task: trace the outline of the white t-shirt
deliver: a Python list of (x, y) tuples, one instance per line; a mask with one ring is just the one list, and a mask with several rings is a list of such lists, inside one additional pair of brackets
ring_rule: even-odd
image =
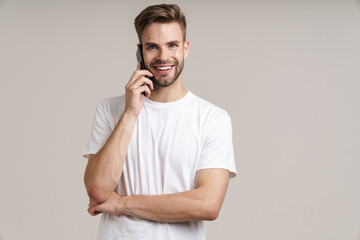
[[(196, 96), (189, 91), (184, 98), (168, 103), (158, 103), (145, 98), (143, 107), (135, 125), (124, 164), (122, 176), (115, 191), (120, 195), (159, 195), (186, 191), (194, 189), (194, 183), (196, 172), (201, 169), (216, 168), (226, 169), (230, 171), (230, 177), (234, 177), (236, 173), (232, 140), (232, 129), (230, 117), (224, 110)], [(103, 213), (98, 232), (97, 240), (133, 239), (140, 240), (184, 240), (188, 239), (195, 240), (206, 239), (203, 221), (196, 221), (176, 223), (167, 223), (145, 220), (129, 216), (117, 216)], [(125, 95), (111, 98), (100, 101), (96, 108), (96, 112), (89, 140), (84, 152), (84, 157), (98, 152), (105, 143), (117, 124), (124, 110), (125, 104)]]

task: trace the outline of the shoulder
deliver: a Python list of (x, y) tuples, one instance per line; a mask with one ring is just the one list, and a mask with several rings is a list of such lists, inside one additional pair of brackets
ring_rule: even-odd
[(194, 104), (198, 109), (198, 110), (203, 117), (204, 117), (209, 121), (229, 121), (230, 117), (227, 111), (220, 107), (194, 94), (193, 95)]
[(224, 148), (231, 146), (232, 136), (232, 124), (231, 119), (227, 111), (220, 107), (206, 100), (199, 97), (195, 96), (194, 105), (198, 106), (199, 110), (198, 114), (200, 119), (201, 124), (202, 140), (203, 147), (202, 148), (203, 154), (210, 153), (212, 154), (216, 152), (224, 150)]
[(98, 110), (100, 110), (104, 112), (108, 115), (113, 116), (118, 116), (119, 114), (121, 115), (124, 110), (125, 104), (125, 95), (120, 95), (122, 96), (117, 96), (113, 97), (105, 98), (99, 101), (97, 105)]

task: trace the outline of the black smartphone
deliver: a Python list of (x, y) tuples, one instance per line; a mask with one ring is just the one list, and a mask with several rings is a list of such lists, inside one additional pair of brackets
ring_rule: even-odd
[[(141, 69), (143, 70), (147, 70), (146, 69), (143, 56), (142, 46), (143, 45), (139, 44), (137, 50), (136, 55), (138, 63), (139, 61), (141, 65)], [(145, 92), (141, 93), (145, 96)], [(149, 88), (149, 89), (151, 88), (147, 85)]]
[(136, 54), (137, 58), (137, 61), (141, 63), (141, 69), (144, 70), (146, 69), (143, 57), (142, 45), (139, 44), (137, 50)]

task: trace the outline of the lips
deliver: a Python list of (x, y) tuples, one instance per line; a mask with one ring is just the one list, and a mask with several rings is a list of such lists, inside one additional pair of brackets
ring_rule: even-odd
[(171, 68), (171, 66), (167, 66), (165, 67), (155, 67), (156, 69), (162, 71), (167, 70)]
[(175, 65), (157, 65), (152, 67), (158, 72), (163, 74), (166, 73), (170, 72), (171, 70), (174, 66)]

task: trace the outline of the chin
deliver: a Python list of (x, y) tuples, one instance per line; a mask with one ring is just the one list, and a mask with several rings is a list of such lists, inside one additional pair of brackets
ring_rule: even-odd
[(171, 78), (167, 79), (163, 79), (163, 80), (154, 79), (153, 81), (156, 86), (161, 87), (167, 87), (172, 85), (177, 79)]

